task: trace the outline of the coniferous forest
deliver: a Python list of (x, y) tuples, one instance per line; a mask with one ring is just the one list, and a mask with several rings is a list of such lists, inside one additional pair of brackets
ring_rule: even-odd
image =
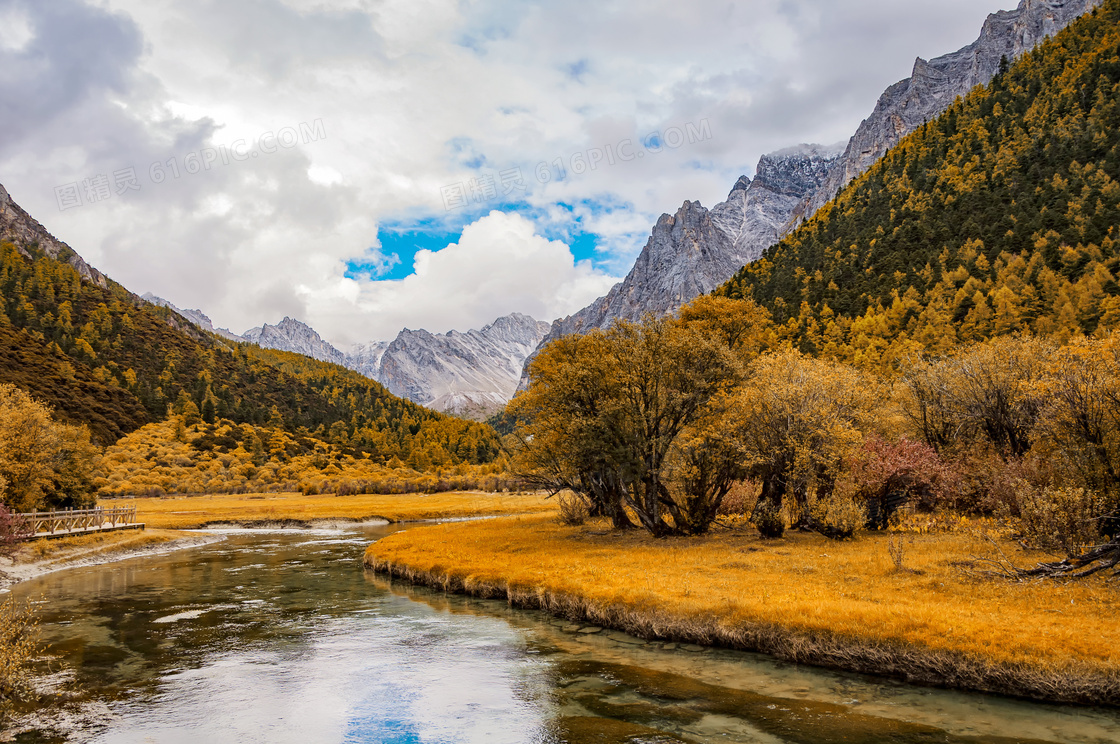
[(944, 353), (959, 344), (1022, 331), (1059, 337), (1102, 333), (1120, 327), (1120, 24), (1120, 6), (1108, 2), (1018, 61), (903, 141), (805, 224), (741, 271), (718, 292), (731, 298), (751, 298), (770, 310), (786, 335), (803, 351), (885, 370), (914, 352)]

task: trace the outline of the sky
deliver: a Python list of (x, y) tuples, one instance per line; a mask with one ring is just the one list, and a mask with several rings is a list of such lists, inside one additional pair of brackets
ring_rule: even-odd
[(763, 154), (795, 144), (846, 142), (887, 86), (910, 75), (915, 57), (933, 58), (974, 41), (988, 12), (1014, 8), (1014, 0), (677, 0), (564, 0), (0, 0), (0, 181), (19, 204), (91, 263), (136, 293), (152, 292), (183, 308), (198, 308), (235, 333), (289, 316), (307, 322), (337, 346), (394, 338), (401, 328), (467, 331), (514, 311), (550, 321), (585, 307), (627, 273), (659, 215), (676, 211), (686, 199), (716, 205)]

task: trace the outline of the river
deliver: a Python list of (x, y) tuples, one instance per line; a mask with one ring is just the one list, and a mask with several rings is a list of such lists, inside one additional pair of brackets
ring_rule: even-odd
[[(503, 603), (450, 596), (385, 580), (361, 568), (365, 545), (399, 528), (386, 526), (325, 530), (230, 531), (225, 541), (199, 548), (56, 573), (17, 586), (12, 593), (39, 603), (43, 633), (85, 704), (104, 712), (69, 735), (71, 739), (109, 744), (318, 743), (439, 744), (613, 744), (617, 742), (900, 742), (1120, 742), (1120, 713), (1043, 705), (988, 696), (917, 688), (893, 682), (790, 665), (758, 655), (655, 643), (510, 608)], [(19, 737), (20, 742), (60, 741), (46, 729)]]

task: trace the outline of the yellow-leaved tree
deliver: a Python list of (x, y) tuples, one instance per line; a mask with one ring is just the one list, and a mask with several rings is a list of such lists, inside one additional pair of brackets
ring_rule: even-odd
[(83, 426), (71, 426), (54, 420), (51, 410), (19, 388), (6, 384), (0, 386), (0, 483), (4, 484), (0, 496), (5, 506), (12, 512), (28, 512), (43, 508), (85, 508), (95, 502), (93, 481), (96, 475), (100, 453), (90, 440), (89, 431)]

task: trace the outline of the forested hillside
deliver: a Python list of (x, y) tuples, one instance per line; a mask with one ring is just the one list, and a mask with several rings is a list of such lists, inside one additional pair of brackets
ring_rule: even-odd
[(223, 419), (238, 424), (250, 424), (312, 436), (358, 457), (366, 455), (381, 463), (397, 458), (424, 468), (434, 464), (489, 463), (498, 455), (498, 438), (490, 427), (436, 414), (392, 395), (376, 382), (343, 368), (297, 355), (265, 350), (249, 344), (234, 344), (191, 326), (166, 309), (147, 304), (113, 282), (105, 288), (84, 280), (72, 266), (54, 259), (31, 247), (2, 243), (0, 253), (0, 382), (11, 382), (31, 392), (67, 420), (88, 425), (96, 441), (105, 446), (146, 424), (164, 420), (170, 412), (199, 416), (207, 425)]
[(1110, 0), (1040, 46), (903, 141), (809, 221), (731, 279), (717, 294), (735, 298), (752, 298), (771, 311), (785, 334), (806, 352), (886, 369), (914, 351), (943, 352), (961, 343), (1022, 331), (1068, 337), (1120, 328), (1120, 76), (1120, 0)]

